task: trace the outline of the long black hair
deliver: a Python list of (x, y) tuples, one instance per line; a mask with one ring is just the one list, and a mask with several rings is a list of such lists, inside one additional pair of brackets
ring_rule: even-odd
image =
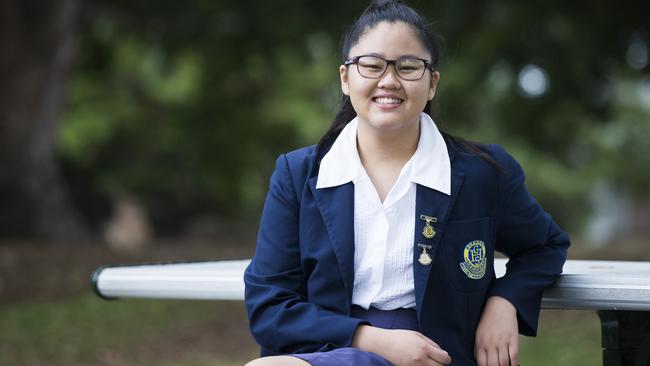
[[(342, 63), (349, 58), (350, 49), (357, 44), (362, 35), (367, 31), (382, 22), (394, 23), (402, 22), (412, 27), (422, 44), (431, 56), (432, 70), (437, 69), (440, 53), (438, 38), (425, 19), (412, 8), (396, 0), (373, 0), (360, 16), (349, 28), (342, 41)], [(348, 96), (342, 93), (340, 108), (329, 128), (319, 142), (316, 149), (318, 155), (325, 149), (331, 146), (345, 126), (357, 115)], [(484, 150), (480, 144), (447, 134), (440, 130), (446, 142), (462, 150), (473, 154), (498, 167), (496, 161)], [(425, 106), (423, 112), (431, 115), (432, 102), (428, 101)]]

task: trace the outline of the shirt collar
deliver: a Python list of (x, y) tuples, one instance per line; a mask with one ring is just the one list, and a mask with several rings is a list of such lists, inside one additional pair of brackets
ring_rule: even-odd
[(341, 185), (354, 180), (357, 176), (359, 172), (360, 164), (357, 147), (357, 129), (358, 117), (356, 117), (346, 125), (337, 138), (330, 149), (321, 160), (316, 189), (325, 188)]
[(416, 183), (441, 192), (448, 195), (451, 195), (451, 166), (448, 149), (443, 137), (434, 122), (428, 114), (422, 112), (420, 120), (420, 137), (417, 149), (413, 157), (413, 164), (411, 167), (411, 181)]
[[(444, 193), (450, 196), (451, 188), (451, 169), (449, 155), (445, 141), (432, 119), (425, 112), (420, 115), (420, 139), (415, 153), (407, 164), (411, 164), (410, 169), (410, 181)], [(358, 118), (355, 118), (346, 125), (337, 138), (331, 148), (323, 158), (320, 165), (318, 178), (316, 186), (317, 189), (341, 185), (355, 180), (359, 174), (361, 166), (357, 148), (357, 134)]]

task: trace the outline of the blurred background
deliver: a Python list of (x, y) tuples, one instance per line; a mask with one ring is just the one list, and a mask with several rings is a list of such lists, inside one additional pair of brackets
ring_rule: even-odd
[[(175, 1), (159, 0), (0, 0), (0, 365), (237, 365), (257, 355), (257, 347), (248, 333), (242, 302), (137, 300), (103, 301), (92, 294), (87, 278), (98, 265), (149, 261), (248, 258), (253, 255), (258, 219), (276, 157), (280, 153), (317, 142), (332, 120), (339, 100), (338, 72), (340, 36), (367, 4), (364, 0), (341, 2), (198, 0)], [(501, 144), (520, 161), (527, 174), (527, 185), (538, 200), (572, 236), (571, 258), (650, 260), (647, 242), (650, 232), (650, 85), (650, 24), (645, 1), (494, 1), (442, 0), (407, 2), (428, 16), (442, 40), (441, 82), (435, 102), (434, 120), (446, 131), (474, 140)], [(595, 313), (544, 310), (538, 339), (522, 339), (522, 365), (595, 365), (600, 363), (600, 328)]]

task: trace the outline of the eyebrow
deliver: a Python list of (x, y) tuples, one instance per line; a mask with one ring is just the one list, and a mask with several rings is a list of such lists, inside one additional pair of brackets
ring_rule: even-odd
[[(422, 57), (417, 55), (411, 54), (406, 54), (398, 57), (397, 59), (414, 58), (424, 59), (428, 59), (428, 57)], [(364, 55), (371, 56), (376, 56), (384, 58), (386, 58), (386, 56), (385, 55), (380, 53), (372, 52), (373, 53), (368, 53)]]

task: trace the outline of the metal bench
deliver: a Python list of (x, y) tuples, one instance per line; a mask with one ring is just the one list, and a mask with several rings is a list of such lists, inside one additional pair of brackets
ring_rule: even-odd
[[(602, 323), (603, 366), (650, 366), (650, 262), (569, 260), (565, 264), (562, 275), (555, 285), (545, 290), (542, 302), (542, 309), (596, 310)], [(228, 300), (244, 300), (243, 272), (250, 260), (226, 260), (199, 262), (150, 264), (100, 267), (92, 275), (93, 287), (99, 296), (106, 299), (131, 298)], [(506, 259), (495, 259), (495, 269), (497, 277), (504, 275)]]

